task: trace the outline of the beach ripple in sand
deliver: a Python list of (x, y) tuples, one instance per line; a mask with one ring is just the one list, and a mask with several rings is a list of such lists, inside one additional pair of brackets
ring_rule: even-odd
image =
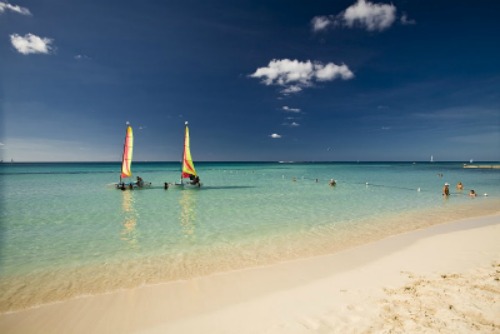
[(431, 276), (417, 276), (411, 273), (401, 272), (411, 280), (406, 284), (396, 288), (387, 288), (383, 290), (383, 296), (380, 300), (371, 295), (363, 297), (364, 303), (348, 304), (328, 310), (319, 317), (307, 317), (301, 316), (291, 322), (281, 323), (270, 328), (264, 332), (270, 334), (283, 333), (292, 334), (329, 333), (369, 334), (380, 333), (443, 333), (447, 334), (466, 333), (500, 333), (500, 260), (488, 267), (479, 267), (469, 272), (460, 274), (450, 273)]
[(387, 297), (381, 301), (381, 312), (379, 317), (368, 332), (400, 333), (430, 332), (449, 333), (480, 332), (500, 333), (500, 261), (487, 268), (482, 268), (466, 274), (443, 274), (436, 278), (422, 277), (414, 277), (409, 273), (410, 282), (404, 286), (396, 289), (386, 289)]

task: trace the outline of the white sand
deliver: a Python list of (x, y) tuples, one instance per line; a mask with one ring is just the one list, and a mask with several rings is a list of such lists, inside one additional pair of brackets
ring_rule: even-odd
[(0, 333), (264, 333), (390, 333), (421, 332), (460, 333), (476, 331), (500, 334), (500, 215), (492, 216), (455, 222), (396, 236), (339, 253), (269, 266), (226, 273), (184, 281), (145, 287), (103, 295), (84, 297), (18, 312), (0, 315)]

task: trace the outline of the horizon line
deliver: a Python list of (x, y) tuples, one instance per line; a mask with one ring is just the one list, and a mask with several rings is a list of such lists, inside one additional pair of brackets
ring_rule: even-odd
[[(471, 162), (468, 160), (444, 160), (440, 161), (418, 160), (295, 160), (297, 161), (291, 160), (200, 160), (195, 163), (278, 163), (282, 164), (311, 163), (378, 163), (425, 163), (429, 164), (450, 163), (462, 163), (466, 164), (489, 163), (500, 163), (500, 160), (479, 160)], [(90, 160), (74, 161), (56, 160), (50, 161), (23, 160), (19, 161), (0, 161), (0, 164), (9, 165), (7, 164), (40, 163), (121, 163), (121, 160)], [(132, 163), (180, 163), (182, 160), (139, 160)]]

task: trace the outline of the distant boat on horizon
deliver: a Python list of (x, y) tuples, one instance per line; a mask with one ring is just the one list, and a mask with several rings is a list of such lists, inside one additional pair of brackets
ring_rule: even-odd
[(430, 160), (431, 164), (432, 163), (434, 162), (433, 155), (431, 155)]

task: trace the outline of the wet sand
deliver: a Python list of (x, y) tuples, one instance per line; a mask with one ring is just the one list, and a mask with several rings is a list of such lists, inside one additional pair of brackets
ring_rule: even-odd
[(283, 333), (316, 333), (431, 332), (449, 333), (479, 331), (483, 332), (500, 332), (500, 231), (500, 213), (496, 215), (453, 222), (394, 236), (334, 254), (162, 284), (152, 285), (100, 295), (86, 296), (16, 312), (0, 315), (0, 333)]

